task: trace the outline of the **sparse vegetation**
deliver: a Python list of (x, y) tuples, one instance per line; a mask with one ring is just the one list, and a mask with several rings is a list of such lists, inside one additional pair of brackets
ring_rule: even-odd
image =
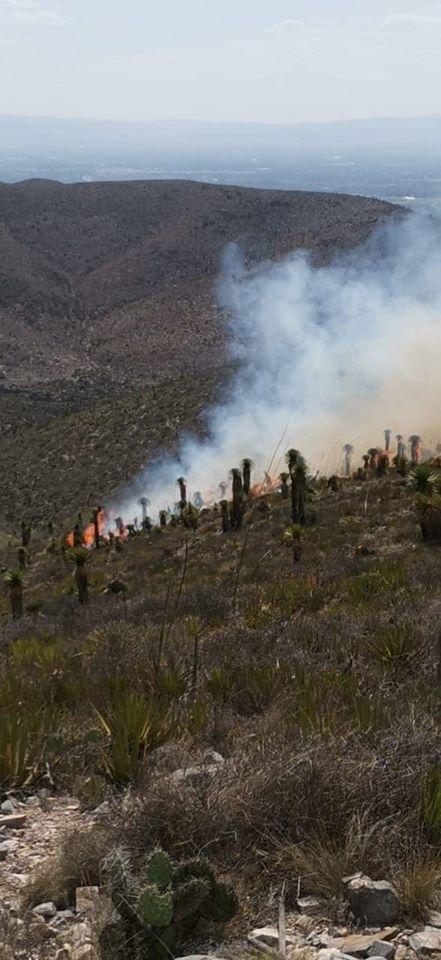
[[(287, 896), (295, 896), (299, 877), (302, 891), (339, 899), (344, 875), (360, 868), (397, 884), (409, 917), (424, 916), (441, 888), (437, 866), (441, 829), (437, 603), (441, 566), (437, 548), (421, 536), (416, 523), (422, 507), (437, 505), (438, 493), (419, 493), (392, 468), (382, 477), (372, 470), (367, 511), (365, 485), (349, 477), (332, 486), (309, 478), (297, 452), (279, 489), (253, 502), (252, 489), (244, 507), (243, 477), (237, 469), (236, 508), (228, 501), (210, 512), (197, 511), (197, 529), (189, 525), (188, 503), (162, 528), (134, 527), (118, 552), (116, 534), (98, 550), (47, 550), (48, 532), (35, 527), (29, 546), (23, 615), (13, 618), (8, 578), (0, 602), (3, 642), (0, 652), (0, 787), (36, 790), (48, 765), (57, 791), (72, 790), (86, 807), (114, 797), (113, 827), (100, 835), (101, 851), (91, 834), (89, 858), (77, 837), (63, 864), (57, 857), (29, 884), (28, 903), (51, 898), (59, 905), (70, 904), (79, 876), (110, 889), (116, 902), (129, 882), (122, 942), (153, 950), (157, 928), (181, 945), (187, 935), (169, 914), (174, 886), (158, 892), (167, 924), (153, 922), (149, 909), (159, 901), (146, 878), (146, 863), (158, 847), (177, 870), (203, 848), (217, 877), (247, 891), (247, 907), (239, 895), (238, 929), (251, 903), (260, 904), (289, 877)], [(200, 923), (204, 877), (187, 877), (185, 915)], [(87, 566), (88, 603), (77, 604), (78, 585), (71, 570)], [(11, 570), (19, 546), (13, 539), (2, 546), (3, 569)], [(297, 485), (299, 464), (306, 479), (303, 504)], [(282, 486), (294, 479), (294, 502)], [(292, 504), (304, 523), (292, 523)]]

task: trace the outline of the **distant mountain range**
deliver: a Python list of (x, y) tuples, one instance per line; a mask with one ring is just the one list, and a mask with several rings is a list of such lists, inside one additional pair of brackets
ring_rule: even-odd
[(0, 155), (24, 153), (34, 156), (49, 155), (54, 152), (64, 155), (76, 154), (94, 156), (99, 152), (104, 155), (146, 153), (152, 158), (172, 155), (175, 159), (196, 156), (219, 159), (286, 159), (296, 155), (324, 153), (335, 155), (348, 151), (365, 156), (386, 156), (441, 157), (441, 116), (402, 119), (392, 118), (284, 125), (187, 121), (129, 122), (93, 120), (0, 116)]

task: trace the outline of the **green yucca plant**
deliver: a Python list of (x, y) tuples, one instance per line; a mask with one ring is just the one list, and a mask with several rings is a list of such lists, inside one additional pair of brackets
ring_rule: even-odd
[(157, 695), (163, 700), (169, 703), (179, 700), (183, 696), (187, 689), (188, 683), (187, 677), (175, 665), (167, 669), (161, 668), (154, 674), (154, 684)]
[(434, 471), (430, 465), (426, 463), (421, 463), (412, 468), (406, 478), (405, 485), (412, 493), (421, 493), (430, 496), (435, 492), (438, 492), (440, 488), (440, 476), (438, 472)]
[(437, 843), (441, 840), (441, 766), (438, 764), (433, 764), (427, 771), (422, 781), (421, 798), (421, 816), (422, 824), (431, 841)]
[(103, 729), (109, 739), (108, 747), (103, 752), (103, 762), (107, 775), (116, 783), (130, 782), (138, 779), (144, 760), (149, 752), (169, 739), (173, 731), (173, 725), (169, 714), (162, 704), (153, 700), (148, 701), (135, 694), (124, 694), (105, 712), (95, 711)]
[(11, 569), (6, 572), (4, 576), (4, 583), (9, 587), (9, 591), (12, 618), (17, 619), (23, 616), (23, 585), (25, 578), (25, 573), (23, 569), (19, 568), (17, 569)]
[(413, 629), (407, 626), (391, 626), (378, 631), (368, 642), (366, 648), (371, 657), (381, 665), (389, 667), (396, 665), (411, 665), (418, 657), (421, 646), (420, 642)]

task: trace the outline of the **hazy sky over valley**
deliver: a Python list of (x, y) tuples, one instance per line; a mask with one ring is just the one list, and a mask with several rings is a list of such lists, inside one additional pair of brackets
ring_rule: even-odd
[(0, 113), (9, 114), (142, 120), (195, 118), (209, 120), (280, 122), (335, 120), (356, 117), (429, 115), (440, 113), (441, 65), (441, 3), (398, 0), (169, 0), (163, 3), (139, 0), (0, 0)]

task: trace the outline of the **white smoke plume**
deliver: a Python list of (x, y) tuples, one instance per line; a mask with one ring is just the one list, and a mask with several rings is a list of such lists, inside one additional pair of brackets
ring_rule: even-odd
[(208, 412), (210, 439), (202, 441), (184, 436), (177, 458), (166, 457), (149, 466), (133, 487), (121, 497), (116, 507), (127, 521), (140, 512), (136, 501), (141, 492), (151, 499), (150, 516), (180, 499), (175, 478), (182, 475), (187, 479), (189, 498), (198, 490), (219, 500), (218, 483), (228, 479), (229, 471), (247, 456), (255, 461), (254, 483), (260, 481), (270, 465), (272, 475), (283, 469), (284, 452), (291, 446), (300, 449), (312, 469), (328, 475), (342, 468), (342, 445), (353, 443), (355, 464), (369, 447), (382, 445), (384, 428), (408, 437), (413, 432), (422, 435), (425, 447), (434, 449), (441, 438), (441, 224), (412, 214), (379, 229), (365, 245), (335, 260), (331, 265), (315, 268), (306, 252), (293, 254), (282, 261), (245, 269), (237, 249), (228, 247), (218, 293), (220, 301), (229, 310), (230, 353), (240, 363), (229, 389), (227, 402)]

